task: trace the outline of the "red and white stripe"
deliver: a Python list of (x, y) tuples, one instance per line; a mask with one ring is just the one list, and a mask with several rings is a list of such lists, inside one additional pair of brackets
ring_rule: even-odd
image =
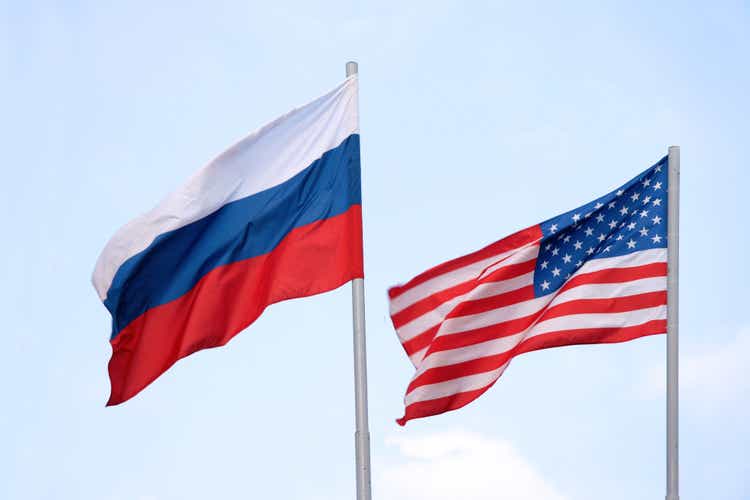
[(533, 226), (474, 253), (442, 264), (419, 275), (406, 284), (389, 289), (391, 318), (406, 352), (416, 369), (405, 395), (405, 414), (399, 423), (460, 408), (478, 397), (499, 378), (513, 357), (524, 352), (565, 345), (621, 342), (644, 336), (666, 332), (667, 276), (667, 249), (663, 248), (640, 251), (622, 256), (589, 260), (556, 292), (540, 297), (534, 295), (534, 271), (542, 234), (539, 226)]

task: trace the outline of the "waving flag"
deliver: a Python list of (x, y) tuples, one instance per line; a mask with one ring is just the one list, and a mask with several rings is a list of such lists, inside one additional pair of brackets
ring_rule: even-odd
[(493, 385), (515, 355), (535, 350), (566, 345), (620, 342), (667, 332), (667, 161), (666, 157), (617, 190), (581, 207), (516, 233), (473, 253), (445, 263), (424, 272), (405, 284), (389, 289), (391, 318), (400, 340), (416, 371), (406, 391), (404, 417), (397, 421), (402, 425), (412, 419), (433, 415), (460, 408), (477, 398)]
[(350, 77), (332, 91), (266, 125), (227, 150), (149, 212), (123, 226), (108, 243), (97, 261), (92, 283), (112, 316), (112, 357), (108, 366), (112, 388), (108, 405), (119, 404), (135, 395), (181, 358), (199, 350), (223, 345), (254, 321), (268, 305), (290, 298), (307, 296), (330, 290), (363, 275), (357, 76)]

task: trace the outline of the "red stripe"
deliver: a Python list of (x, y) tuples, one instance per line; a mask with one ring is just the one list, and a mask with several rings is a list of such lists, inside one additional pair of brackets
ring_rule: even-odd
[(667, 266), (666, 262), (659, 262), (638, 266), (619, 268), (609, 268), (597, 271), (576, 275), (569, 280), (560, 288), (558, 293), (579, 286), (589, 284), (600, 284), (619, 283), (654, 277), (667, 276)]
[[(576, 344), (595, 344), (623, 342), (650, 335), (666, 333), (666, 320), (655, 320), (637, 326), (612, 329), (581, 329), (552, 332), (529, 339), (523, 342), (514, 348), (511, 355), (491, 369), (497, 369), (506, 361), (517, 355), (531, 351)], [(406, 407), (405, 416), (397, 420), (400, 426), (412, 419), (435, 415), (460, 408), (477, 398), (493, 385), (495, 381), (482, 388), (432, 400), (416, 402)], [(466, 376), (472, 373), (462, 373), (458, 376)]]
[(445, 319), (455, 318), (465, 316), (483, 313), (534, 299), (535, 295), (533, 283), (529, 285), (515, 290), (492, 296), (471, 300), (464, 301), (459, 304), (445, 316)]
[(252, 323), (268, 305), (288, 299), (308, 296), (331, 290), (354, 278), (363, 277), (361, 205), (353, 205), (347, 212), (297, 228), (291, 231), (273, 251), (267, 254), (217, 268), (206, 275), (189, 292), (178, 299), (151, 309), (133, 321), (112, 342), (113, 352), (109, 367), (112, 390), (107, 406), (122, 403), (138, 393), (180, 359), (200, 350), (224, 345), (233, 337)]
[(544, 308), (530, 315), (496, 323), (483, 327), (451, 334), (441, 335), (433, 342), (428, 351), (430, 353), (465, 347), (484, 342), (516, 334), (524, 331), (534, 324), (544, 313)]
[(661, 291), (647, 292), (639, 294), (606, 299), (577, 299), (555, 305), (547, 309), (544, 315), (543, 320), (570, 315), (579, 314), (602, 313), (619, 313), (654, 307), (667, 304), (667, 290)]
[(440, 414), (463, 407), (480, 396), (493, 385), (492, 384), (479, 389), (455, 394), (446, 397), (414, 403), (406, 407), (404, 416), (396, 421), (400, 426), (404, 426), (409, 420)]
[[(534, 298), (534, 285), (529, 286), (491, 297), (495, 301), (496, 307), (492, 308), (503, 307), (527, 301)], [(403, 343), (404, 348), (409, 356), (428, 346), (432, 341), (443, 322), (441, 320), (440, 324), (436, 325), (425, 332), (418, 335), (412, 339)], [(463, 308), (463, 304), (469, 304), (475, 301), (459, 303), (454, 310), (448, 313), (443, 320), (457, 316), (464, 316), (468, 314)], [(446, 335), (441, 337), (437, 340), (437, 344), (431, 345), (429, 352), (444, 350), (441, 338), (452, 337), (454, 335)], [(520, 331), (531, 324), (530, 322), (524, 322), (517, 325)], [(462, 332), (455, 335), (462, 335), (466, 332)], [(453, 349), (451, 346), (446, 349)], [(494, 327), (499, 325), (491, 325)]]
[(507, 265), (494, 270), (489, 274), (469, 280), (447, 289), (438, 292), (416, 302), (399, 312), (391, 316), (395, 328), (397, 329), (411, 321), (435, 309), (443, 303), (472, 290), (481, 284), (498, 282), (512, 279), (534, 271), (537, 259), (531, 259), (525, 262)]
[(418, 352), (428, 346), (429, 346), (440, 327), (440, 323), (430, 328), (424, 332), (401, 344), (405, 350), (407, 355), (411, 357), (414, 353)]
[(403, 285), (395, 286), (388, 290), (388, 294), (392, 299), (400, 295), (406, 291), (418, 285), (436, 277), (493, 256), (518, 248), (536, 240), (541, 239), (542, 235), (541, 227), (538, 224), (520, 231), (487, 246), (482, 249), (467, 255), (457, 258), (434, 267), (422, 273)]

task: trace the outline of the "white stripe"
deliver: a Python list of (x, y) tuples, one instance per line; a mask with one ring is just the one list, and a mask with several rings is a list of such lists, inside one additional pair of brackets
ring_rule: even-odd
[(419, 364), (422, 360), (423, 356), (424, 356), (428, 349), (428, 347), (426, 347), (416, 352), (410, 356), (409, 357), (410, 360), (415, 367), (415, 368), (419, 366)]
[[(542, 334), (562, 330), (587, 328), (617, 328), (641, 325), (653, 320), (666, 319), (666, 305), (623, 313), (572, 315), (548, 320), (545, 327), (534, 327), (527, 335), (521, 334), (468, 347), (446, 351), (429, 356), (430, 364), (429, 368), (449, 365), (505, 352), (521, 342)], [(420, 386), (408, 393), (405, 399), (407, 406), (415, 402), (439, 398), (483, 387), (497, 379), (510, 361), (496, 370), (429, 385)], [(421, 366), (415, 377), (427, 370)]]
[(211, 214), (225, 204), (260, 192), (285, 182), (303, 170), (329, 150), (338, 146), (349, 136), (358, 132), (358, 80), (353, 75), (330, 92), (301, 107), (295, 109), (252, 133), (197, 172), (181, 187), (163, 200), (152, 210), (123, 226), (106, 245), (98, 260), (93, 274), (92, 281), (101, 299), (105, 300), (107, 292), (118, 269), (127, 259), (147, 248), (158, 235), (184, 226)]
[(488, 372), (462, 377), (439, 383), (422, 386), (416, 388), (405, 396), (404, 400), (406, 407), (415, 402), (430, 400), (479, 389), (488, 386), (498, 379), (505, 369), (508, 363), (495, 370)]
[[(472, 296), (488, 297), (512, 291), (529, 285), (533, 283), (533, 271), (507, 280), (483, 283), (477, 280), (478, 285), (466, 293), (455, 297), (439, 304), (435, 309), (429, 311), (398, 328), (397, 331), (402, 343), (420, 334), (439, 323), (452, 308), (456, 304)], [(530, 245), (516, 251), (503, 260), (501, 267), (496, 264), (491, 264), (492, 271), (487, 272), (489, 268), (484, 268), (477, 272), (477, 276), (487, 276), (492, 272), (498, 271), (503, 267), (535, 260), (539, 249), (538, 245)], [(392, 316), (397, 313), (390, 312)], [(456, 282), (453, 286), (460, 284)]]
[(427, 356), (413, 377), (413, 379), (417, 377), (429, 369), (442, 366), (446, 366), (485, 357), (503, 353), (511, 349), (521, 342), (526, 338), (527, 332), (524, 331), (516, 334), (464, 347), (443, 351), (434, 352)]
[(587, 328), (617, 328), (638, 325), (654, 320), (666, 319), (666, 305), (618, 313), (600, 313), (576, 314), (553, 318), (537, 323), (531, 330), (528, 338), (543, 334), (563, 330)]
[(620, 256), (604, 258), (596, 258), (586, 261), (578, 270), (575, 274), (583, 274), (613, 268), (634, 267), (659, 262), (667, 262), (667, 248), (654, 248), (656, 249), (643, 250)]
[(440, 323), (451, 310), (460, 303), (470, 299), (473, 295), (482, 298), (498, 295), (512, 291), (531, 285), (533, 282), (533, 271), (531, 272), (508, 280), (480, 285), (470, 292), (458, 296), (442, 303), (436, 308), (428, 312), (401, 326), (397, 331), (402, 344)]
[(444, 321), (439, 330), (439, 335), (449, 335), (463, 332), (494, 325), (503, 322), (521, 318), (531, 315), (547, 307), (554, 297), (553, 295), (548, 295), (507, 306), (501, 307), (480, 313), (450, 318)]
[(566, 290), (555, 297), (551, 305), (552, 306), (573, 300), (584, 299), (603, 299), (624, 297), (639, 294), (666, 290), (666, 277), (661, 277), (645, 278), (622, 283), (590, 284), (583, 285)]
[(507, 258), (522, 249), (532, 247), (538, 252), (538, 245), (533, 243), (519, 248), (513, 249), (437, 276), (422, 283), (410, 289), (390, 300), (390, 312), (392, 316), (416, 302), (441, 291), (478, 277), (484, 271), (491, 266), (501, 264), (502, 260)]

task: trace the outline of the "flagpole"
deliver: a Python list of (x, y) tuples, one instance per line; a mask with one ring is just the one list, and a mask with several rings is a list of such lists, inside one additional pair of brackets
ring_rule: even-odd
[(679, 271), (679, 188), (680, 166), (680, 146), (670, 146), (668, 152), (668, 284), (667, 343), (667, 489), (666, 500), (679, 500), (678, 434), (678, 323), (679, 289), (678, 285)]
[[(365, 326), (364, 285), (363, 278), (357, 278), (352, 281), (353, 329), (355, 395), (356, 426), (355, 437), (356, 471), (356, 482), (357, 500), (371, 500), (370, 462), (370, 438), (368, 420), (366, 351)], [(358, 74), (358, 63), (351, 61), (346, 63), (346, 77)]]

